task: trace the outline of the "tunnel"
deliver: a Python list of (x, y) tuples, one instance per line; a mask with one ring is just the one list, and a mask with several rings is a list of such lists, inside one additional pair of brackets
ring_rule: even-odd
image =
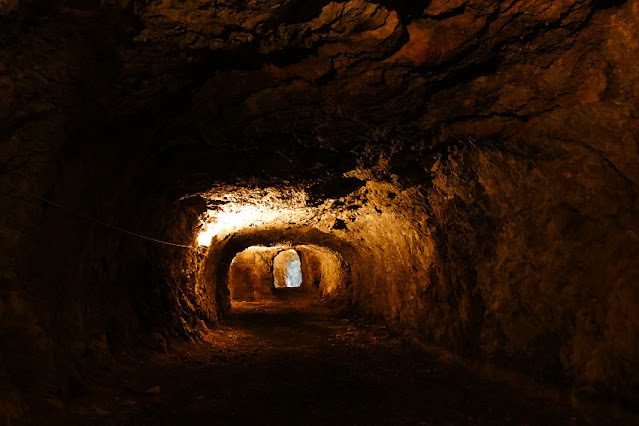
[(639, 425), (639, 0), (413, 0), (217, 0), (0, 0), (0, 425), (350, 424)]

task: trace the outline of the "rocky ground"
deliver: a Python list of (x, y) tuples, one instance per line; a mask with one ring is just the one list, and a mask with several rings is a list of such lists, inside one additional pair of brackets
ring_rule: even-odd
[(235, 303), (230, 317), (203, 342), (186, 344), (141, 359), (132, 357), (112, 370), (97, 371), (90, 384), (68, 406), (58, 401), (33, 420), (36, 424), (95, 425), (288, 424), (340, 424), (359, 425), (382, 424), (464, 425), (634, 424), (638, 419), (625, 412), (605, 406), (587, 407), (560, 389), (541, 388), (531, 383), (517, 383), (502, 373), (477, 373), (440, 353), (430, 352), (391, 334), (384, 326), (362, 322), (338, 307), (292, 295), (283, 294), (275, 301)]

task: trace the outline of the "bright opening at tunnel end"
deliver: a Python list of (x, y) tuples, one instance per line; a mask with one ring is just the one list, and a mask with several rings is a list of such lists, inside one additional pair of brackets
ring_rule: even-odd
[(300, 259), (298, 258), (296, 259), (292, 259), (289, 263), (287, 267), (287, 274), (285, 278), (286, 287), (291, 288), (297, 288), (301, 287), (302, 281), (302, 276)]
[(285, 250), (274, 257), (273, 262), (274, 283), (275, 288), (299, 288), (302, 284), (301, 260), (298, 254), (295, 250)]

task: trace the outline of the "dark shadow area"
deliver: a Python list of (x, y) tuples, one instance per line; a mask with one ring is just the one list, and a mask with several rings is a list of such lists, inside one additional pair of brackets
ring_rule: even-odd
[(361, 424), (538, 425), (583, 424), (588, 421), (598, 424), (621, 424), (632, 419), (617, 418), (614, 422), (600, 413), (592, 414), (572, 408), (569, 393), (547, 392), (494, 380), (453, 361), (442, 359), (440, 354), (427, 352), (390, 333), (383, 325), (349, 319), (341, 307), (308, 298), (306, 294), (288, 289), (277, 293), (277, 298), (268, 301), (235, 303), (223, 324), (209, 334), (203, 342), (182, 344), (165, 354), (154, 354), (145, 362), (120, 366), (103, 382), (95, 382), (70, 408), (68, 416), (63, 418), (37, 418), (50, 424), (135, 425), (218, 424), (335, 424), (346, 425)]

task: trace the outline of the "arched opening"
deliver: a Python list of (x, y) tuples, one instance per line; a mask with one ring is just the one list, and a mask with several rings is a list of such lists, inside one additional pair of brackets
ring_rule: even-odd
[(291, 249), (278, 253), (273, 260), (273, 284), (276, 289), (289, 288), (300, 288), (302, 285), (302, 273), (300, 257), (295, 250)]

